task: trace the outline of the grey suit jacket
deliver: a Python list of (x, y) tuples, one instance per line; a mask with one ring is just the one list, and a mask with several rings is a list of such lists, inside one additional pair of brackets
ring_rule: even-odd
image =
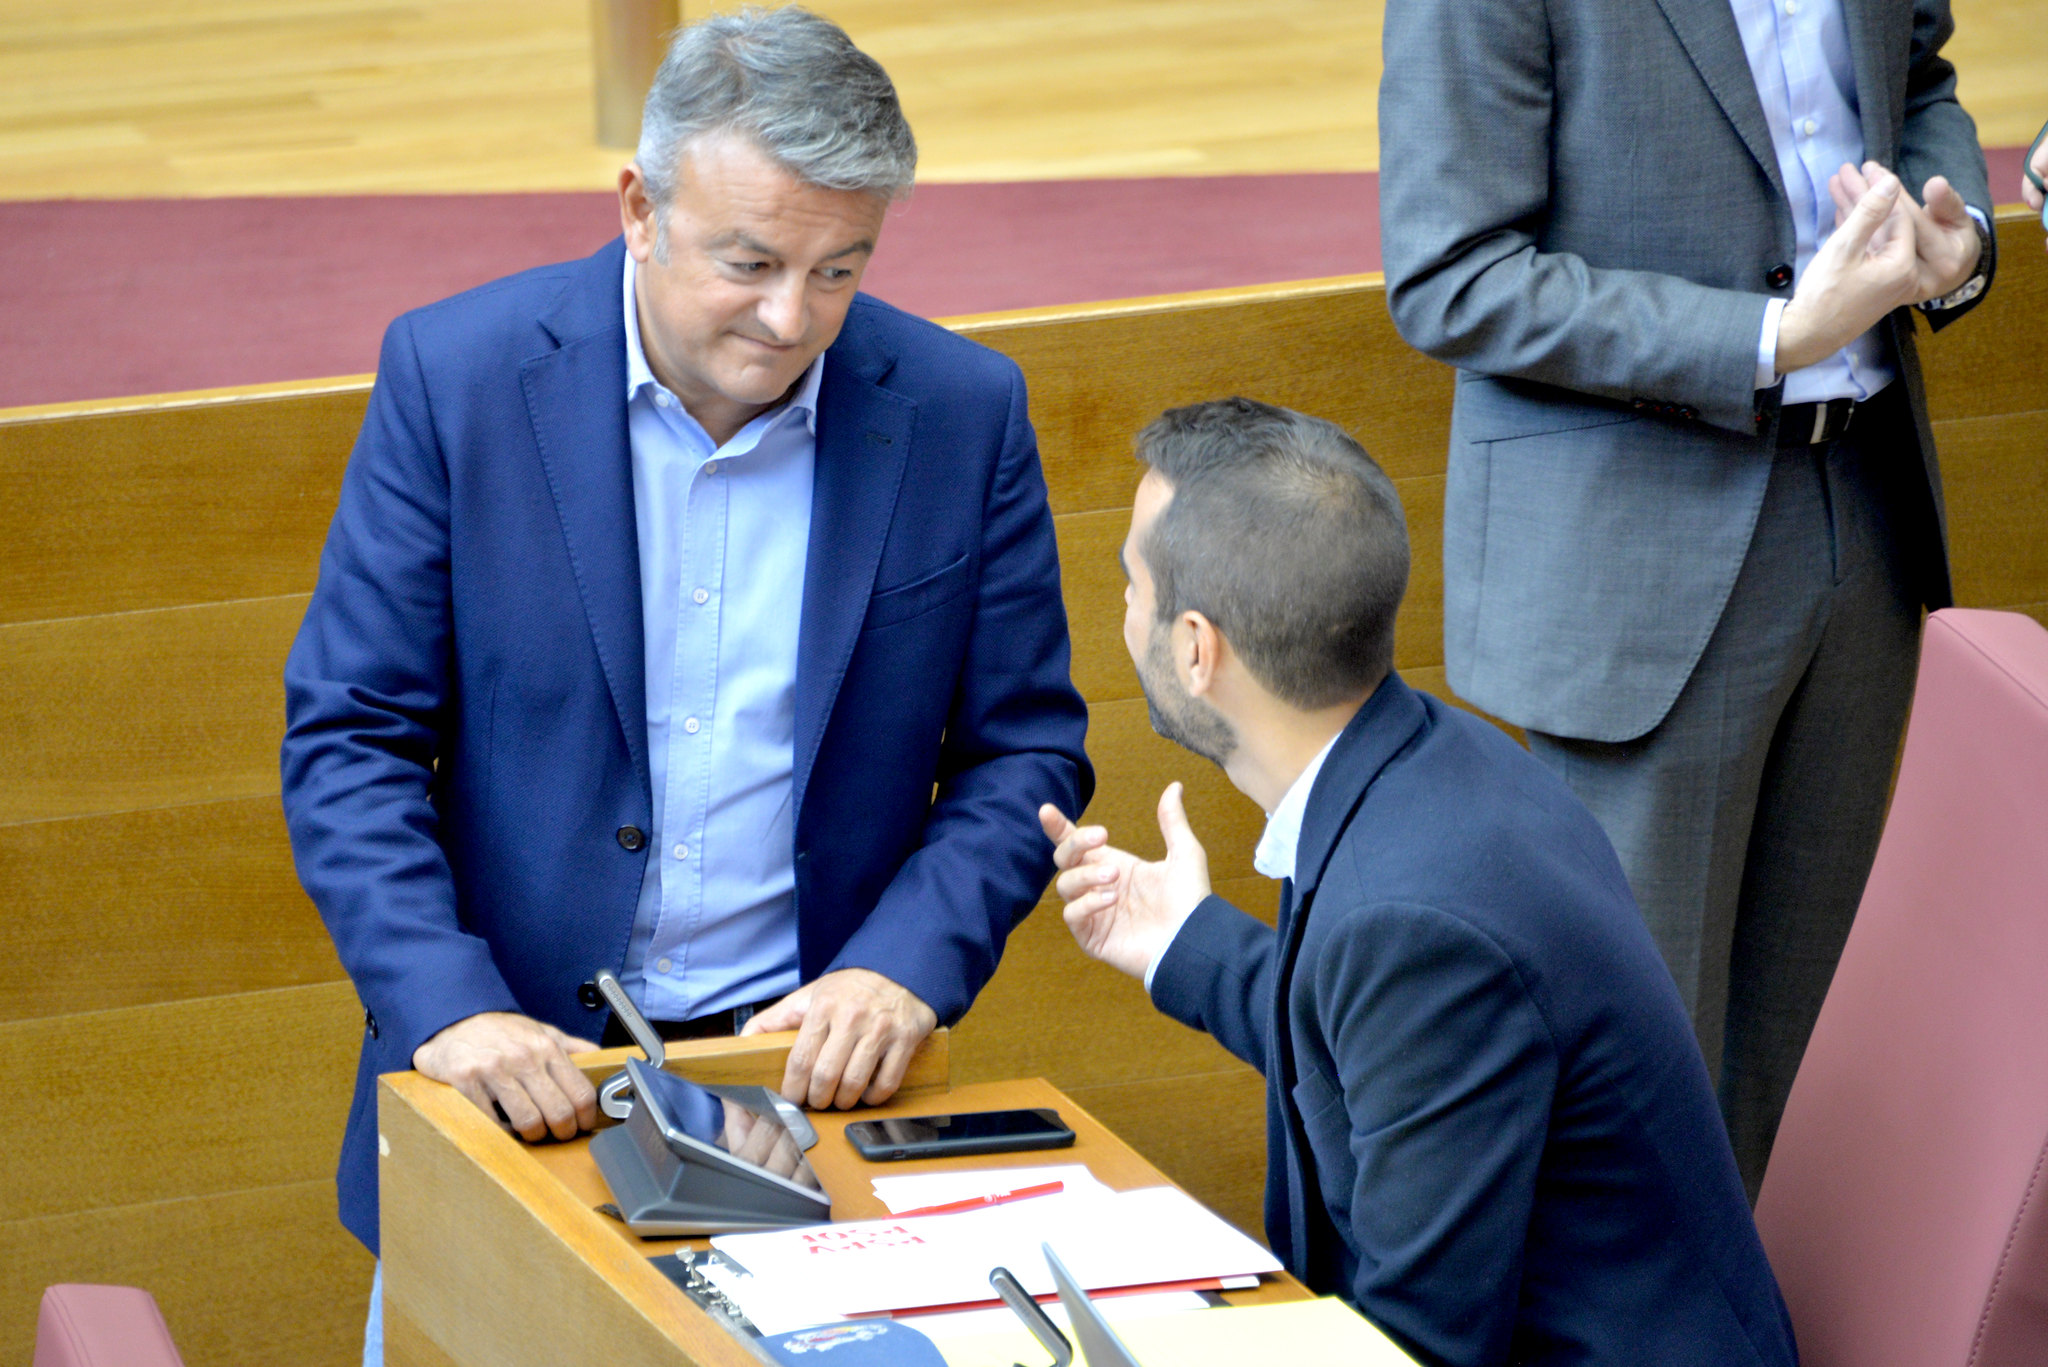
[[(1388, 0), (1380, 103), (1382, 233), (1389, 306), (1401, 335), (1423, 352), (1458, 367), (1445, 512), (1445, 648), (1450, 686), (1470, 701), (1526, 728), (1615, 742), (1644, 735), (1663, 718), (1699, 660), (1744, 560), (1774, 455), (1779, 391), (1754, 389), (1758, 340), (1774, 268), (1794, 261), (1794, 228), (1766, 123), (1728, 0)], [(1947, 0), (1843, 0), (1867, 156), (1895, 169), (1917, 195), (1931, 175), (1945, 175), (1969, 204), (1989, 212), (1985, 161), (1940, 49), (1952, 30)], [(1924, 592), (1933, 607), (1948, 602), (1937, 467), (1913, 345), (1912, 309), (1886, 320), (1933, 509)]]

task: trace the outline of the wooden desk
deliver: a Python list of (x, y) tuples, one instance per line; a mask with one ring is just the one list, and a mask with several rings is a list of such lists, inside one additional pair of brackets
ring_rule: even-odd
[[(500, 1129), (457, 1092), (408, 1072), (380, 1081), (385, 1351), (389, 1367), (507, 1367), (578, 1362), (755, 1367), (758, 1360), (677, 1290), (647, 1259), (691, 1240), (641, 1240), (593, 1208), (611, 1198), (584, 1139), (529, 1147)], [(914, 1065), (903, 1089), (889, 1107), (812, 1114), (821, 1139), (809, 1156), (840, 1220), (887, 1214), (869, 1184), (876, 1172), (909, 1174), (947, 1166), (997, 1167), (1076, 1161), (1118, 1190), (1160, 1184), (1167, 1179), (1072, 1100), (1041, 1079), (949, 1086), (946, 1074), (946, 1038), (940, 1034)], [(842, 1135), (854, 1119), (1033, 1106), (1054, 1106), (1077, 1134), (1073, 1149), (876, 1165), (861, 1159)], [(792, 1034), (671, 1046), (671, 1067), (705, 1081), (777, 1084)], [(1305, 1298), (1307, 1289), (1283, 1273), (1228, 1299), (1241, 1304)], [(628, 1049), (580, 1058), (587, 1074), (601, 1079), (617, 1070)]]

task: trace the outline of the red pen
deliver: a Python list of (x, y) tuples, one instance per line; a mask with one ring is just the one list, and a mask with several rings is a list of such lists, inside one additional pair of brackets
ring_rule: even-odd
[(898, 1212), (903, 1217), (955, 1213), (1005, 1204), (1040, 1196), (1063, 1192), (1064, 1182), (1058, 1180), (1013, 1190)]

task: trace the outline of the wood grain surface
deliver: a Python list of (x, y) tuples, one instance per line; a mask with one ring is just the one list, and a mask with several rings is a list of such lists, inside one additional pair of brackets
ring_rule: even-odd
[[(597, 145), (592, 116), (594, 56), (588, 7), (554, 0), (69, 0), (0, 2), (0, 193), (13, 198), (607, 188), (624, 154)], [(1382, 0), (1025, 0), (838, 0), (822, 7), (890, 70), (917, 133), (926, 180), (992, 180), (1375, 169)], [(1944, 52), (1960, 69), (1962, 96), (1988, 145), (2025, 144), (2048, 109), (2048, 70), (2038, 58), (2039, 0), (1973, 0), (1956, 6), (1957, 30)], [(734, 4), (683, 5), (688, 17)]]
[[(748, 1036), (667, 1042), (664, 1047), (665, 1067), (701, 1083), (779, 1087), (797, 1031), (781, 1031)], [(908, 1064), (899, 1090), (913, 1094), (948, 1086), (951, 1078), (950, 1032), (942, 1026), (927, 1037)], [(642, 1057), (637, 1047), (629, 1045), (572, 1056), (592, 1083), (602, 1083), (622, 1070), (627, 1057)]]
[[(630, 1241), (535, 1162), (523, 1146), (453, 1090), (408, 1073), (381, 1082), (379, 1120), (385, 1302), (449, 1360), (493, 1367), (556, 1367), (568, 1345), (577, 1359), (588, 1362), (752, 1367), (752, 1358), (674, 1288)], [(407, 1342), (403, 1339), (386, 1353), (390, 1367), (407, 1367)]]
[[(584, 1140), (525, 1148), (507, 1137), (451, 1090), (410, 1075), (394, 1075), (380, 1084), (380, 1132), (388, 1148), (380, 1167), (386, 1192), (385, 1257), (387, 1303), (408, 1321), (394, 1367), (408, 1363), (519, 1364), (551, 1361), (542, 1355), (573, 1339), (588, 1354), (633, 1353), (632, 1361), (721, 1364), (750, 1361), (646, 1263), (647, 1256), (697, 1241), (638, 1238), (595, 1209), (610, 1196)], [(839, 1220), (870, 1218), (888, 1213), (872, 1191), (872, 1179), (957, 1167), (998, 1168), (1076, 1161), (1113, 1189), (1158, 1185), (1163, 1175), (1101, 1123), (1085, 1103), (1036, 1079), (973, 1084), (903, 1096), (885, 1107), (814, 1115), (820, 1140), (808, 1156)], [(872, 1164), (860, 1158), (842, 1134), (852, 1119), (1035, 1106), (1053, 1106), (1077, 1135), (1067, 1150)], [(1232, 1299), (1251, 1303), (1303, 1297), (1301, 1284), (1281, 1274)], [(1212, 1082), (1205, 1104), (1239, 1105), (1244, 1101), (1242, 1081)], [(406, 1357), (415, 1336), (426, 1346), (417, 1356)], [(1146, 1097), (1108, 1098), (1141, 1107)], [(1152, 1101), (1193, 1099), (1154, 1092)]]
[[(27, 1365), (33, 1357), (37, 1306), (44, 1287), (61, 1281), (143, 1286), (156, 1298), (187, 1367), (304, 1367), (360, 1364), (365, 1310), (374, 1260), (337, 1222), (334, 1184), (330, 1174), (317, 1180), (135, 1205), (101, 1206), (61, 1216), (0, 1223), (0, 1361)], [(221, 1128), (248, 1121), (222, 1116), (213, 1128), (157, 1135), (155, 1142), (170, 1148), (200, 1145)], [(328, 1135), (322, 1151), (331, 1159), (337, 1136)]]
[(287, 651), (305, 613), (306, 595), (286, 596), (0, 625), (0, 774), (0, 824), (270, 795), (279, 792), (278, 747), (284, 727), (282, 672)]
[(275, 387), (280, 393), (168, 399), (140, 408), (132, 401), (0, 412), (0, 624), (311, 592), (343, 469), (367, 403), (367, 379), (333, 385)]
[(0, 1223), (331, 1178), (353, 1082), (364, 1016), (348, 983), (309, 986), (0, 1023), (0, 1093), (10, 1100), (0, 1118), (0, 1142), (9, 1159), (0, 1169)]
[(330, 937), (295, 876), (278, 798), (271, 796), (0, 825), (0, 1011), (1, 1022), (340, 981), (344, 975)]

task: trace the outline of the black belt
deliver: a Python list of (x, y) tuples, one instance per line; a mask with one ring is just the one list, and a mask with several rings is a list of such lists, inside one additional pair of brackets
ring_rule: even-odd
[(1859, 409), (1858, 402), (1848, 397), (1829, 400), (1786, 405), (1781, 408), (1777, 433), (1777, 445), (1780, 450), (1801, 448), (1836, 440), (1847, 434)]
[[(777, 997), (714, 1012), (686, 1020), (650, 1020), (651, 1024), (664, 1041), (673, 1041), (736, 1036), (753, 1016), (782, 998)], [(634, 1043), (615, 1014), (608, 1017), (600, 1043), (606, 1049)]]

